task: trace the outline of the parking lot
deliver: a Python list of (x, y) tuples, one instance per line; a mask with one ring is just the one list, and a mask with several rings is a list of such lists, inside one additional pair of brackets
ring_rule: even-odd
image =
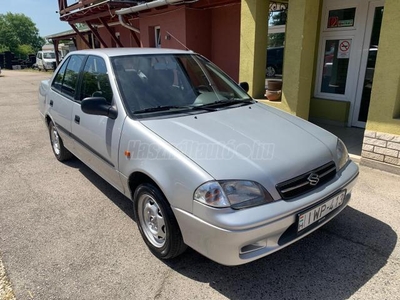
[(46, 73), (3, 70), (0, 83), (0, 255), (17, 299), (349, 299), (400, 299), (400, 249), (398, 238), (400, 231), (400, 176), (360, 166), (360, 176), (349, 207), (333, 221), (304, 239), (275, 254), (243, 266), (227, 267), (217, 264), (190, 249), (178, 259), (166, 262), (158, 260), (147, 249), (137, 229), (133, 216), (131, 202), (88, 168), (76, 159), (64, 164), (57, 161), (52, 153), (46, 128), (40, 118), (37, 106), (37, 94), (39, 81), (51, 75)]

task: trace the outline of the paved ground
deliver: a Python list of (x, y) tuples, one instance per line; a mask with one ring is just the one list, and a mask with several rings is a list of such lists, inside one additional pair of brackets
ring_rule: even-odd
[(46, 130), (39, 117), (37, 109), (38, 82), (49, 74), (6, 71), (0, 79), (0, 200), (0, 253), (17, 299), (349, 299), (400, 299), (400, 249), (398, 238), (400, 231), (400, 177), (361, 166), (360, 181), (354, 191), (352, 203), (340, 216), (310, 236), (278, 253), (244, 266), (226, 267), (219, 265), (190, 250), (179, 259), (166, 263), (158, 260), (148, 252), (133, 221), (130, 202), (77, 160), (64, 164), (56, 162), (51, 151)]

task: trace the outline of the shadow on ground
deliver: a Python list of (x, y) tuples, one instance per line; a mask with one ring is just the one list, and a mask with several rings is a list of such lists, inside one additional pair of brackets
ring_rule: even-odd
[[(234, 267), (221, 266), (190, 249), (176, 259), (165, 262), (171, 269), (193, 280), (205, 283), (229, 299), (347, 299), (365, 284), (385, 265), (397, 242), (397, 236), (390, 226), (348, 206), (342, 213), (325, 226), (298, 242), (274, 254), (245, 265)], [(124, 212), (133, 219), (132, 202), (117, 191), (77, 159), (67, 163), (71, 167), (75, 167)]]

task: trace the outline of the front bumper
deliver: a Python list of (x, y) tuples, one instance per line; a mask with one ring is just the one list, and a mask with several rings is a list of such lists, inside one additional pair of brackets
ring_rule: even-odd
[[(351, 197), (351, 191), (356, 182), (358, 174), (358, 166), (351, 161), (345, 168), (338, 173), (332, 181), (304, 196), (288, 201), (281, 200), (267, 205), (236, 211), (230, 209), (226, 210), (211, 209), (194, 201), (194, 214), (173, 207), (173, 209), (186, 244), (205, 256), (223, 265), (240, 265), (261, 258), (285, 247), (304, 237), (328, 222), (346, 207)], [(342, 205), (311, 227), (298, 234), (296, 225), (298, 212), (299, 213), (327, 199), (346, 189), (346, 196)], [(205, 216), (201, 219), (195, 215)]]

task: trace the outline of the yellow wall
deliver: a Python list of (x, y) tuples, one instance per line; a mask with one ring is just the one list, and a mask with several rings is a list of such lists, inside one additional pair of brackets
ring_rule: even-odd
[(369, 112), (367, 126), (367, 130), (395, 134), (400, 135), (400, 16), (400, 0), (386, 0), (379, 44), (379, 49), (375, 71)]
[(249, 83), (250, 87), (249, 93), (256, 98), (262, 98), (265, 92), (265, 72), (266, 60), (267, 38), (267, 30), (269, 7), (269, 0), (242, 0), (241, 5), (241, 24), (240, 47), (240, 62), (239, 81), (243, 82), (245, 81)]
[(283, 77), (283, 92), (282, 101), (287, 107), (288, 111), (302, 118), (308, 119), (310, 103), (313, 87), (313, 80), (315, 56), (315, 46), (319, 32), (318, 19), (319, 21), (320, 0), (297, 0), (295, 1), (290, 1), (289, 6), (285, 42), (285, 49)]
[(323, 99), (313, 98), (312, 97), (310, 105), (310, 118), (314, 118), (326, 120), (333, 121), (347, 125), (350, 107), (350, 102)]
[[(313, 79), (315, 59), (315, 52), (319, 31), (319, 16), (321, 0), (297, 0), (289, 2), (288, 18), (286, 32), (283, 77), (282, 102), (261, 101), (264, 103), (274, 106), (306, 119), (308, 118), (313, 87)], [(241, 25), (240, 81), (246, 81), (250, 83), (250, 94), (256, 98), (263, 98), (265, 85), (265, 74), (267, 39), (267, 21), (269, 8), (268, 1), (262, 0), (242, 0)]]

